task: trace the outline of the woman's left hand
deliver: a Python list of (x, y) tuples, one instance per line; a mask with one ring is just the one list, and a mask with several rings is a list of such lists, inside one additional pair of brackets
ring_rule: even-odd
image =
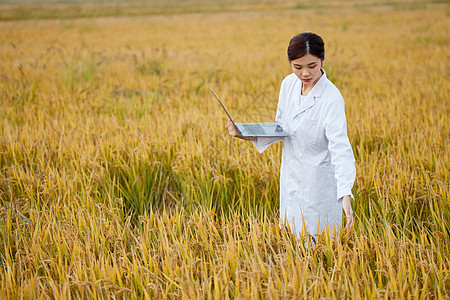
[(342, 206), (346, 216), (347, 222), (347, 229), (351, 229), (353, 225), (354, 221), (353, 215), (353, 211), (351, 205), (351, 199), (350, 195), (347, 195), (343, 197), (343, 202)]

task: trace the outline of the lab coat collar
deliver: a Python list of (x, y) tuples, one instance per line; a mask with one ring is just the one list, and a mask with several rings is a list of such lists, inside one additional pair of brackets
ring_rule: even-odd
[[(321, 69), (323, 73), (321, 77), (312, 89), (301, 103), (299, 109), (294, 116), (294, 117), (303, 112), (309, 108), (315, 105), (316, 101), (315, 98), (317, 98), (321, 96), (324, 90), (326, 83), (328, 80), (325, 71)], [(300, 80), (300, 90), (301, 92), (302, 83)]]

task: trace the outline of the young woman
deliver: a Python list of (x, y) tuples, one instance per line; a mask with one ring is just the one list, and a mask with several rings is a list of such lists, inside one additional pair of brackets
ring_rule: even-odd
[(339, 91), (327, 77), (322, 67), (325, 55), (323, 39), (317, 34), (306, 32), (294, 36), (290, 41), (287, 52), (289, 62), (293, 72), (284, 79), (281, 85), (276, 116), (276, 120), (290, 136), (283, 138), (243, 138), (229, 119), (227, 127), (230, 135), (241, 139), (252, 140), (259, 152), (263, 152), (272, 143), (284, 140), (280, 179), (280, 213), (281, 221), (286, 222), (298, 237), (307, 232), (314, 235), (328, 229), (331, 235), (334, 229), (338, 230), (342, 220), (342, 208), (345, 212), (348, 229), (353, 225), (353, 213), (351, 205), (352, 189), (356, 175), (354, 155), (347, 135), (347, 131), (344, 100)]

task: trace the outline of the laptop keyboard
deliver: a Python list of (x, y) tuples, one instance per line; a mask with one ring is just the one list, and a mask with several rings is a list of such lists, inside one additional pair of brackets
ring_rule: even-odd
[(257, 124), (245, 124), (244, 127), (247, 132), (251, 135), (257, 136), (258, 135), (264, 135), (265, 133), (265, 132), (261, 125)]

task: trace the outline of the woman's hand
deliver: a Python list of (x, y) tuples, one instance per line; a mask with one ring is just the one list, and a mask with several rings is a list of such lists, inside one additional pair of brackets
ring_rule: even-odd
[(353, 225), (354, 221), (352, 208), (351, 205), (351, 199), (350, 195), (347, 195), (343, 197), (343, 204), (342, 202), (343, 209), (345, 213), (347, 222), (347, 229), (351, 229)]
[(258, 140), (254, 137), (243, 137), (239, 132), (233, 123), (228, 116), (228, 123), (225, 127), (228, 129), (229, 135), (245, 140), (252, 140), (250, 141)]

